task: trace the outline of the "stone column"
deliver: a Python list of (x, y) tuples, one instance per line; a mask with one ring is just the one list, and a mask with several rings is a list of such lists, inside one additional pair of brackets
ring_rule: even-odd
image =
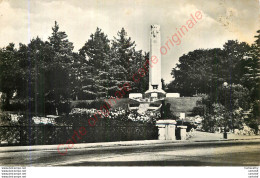
[(175, 126), (176, 128), (175, 124), (170, 124), (166, 126), (167, 128), (167, 133), (166, 137), (167, 135), (166, 140), (176, 140), (175, 131)]
[[(149, 60), (151, 64), (154, 67), (149, 66), (149, 90), (153, 90), (152, 84), (158, 87), (158, 90), (162, 90), (161, 75), (161, 51), (160, 53), (161, 43), (160, 26), (158, 25), (151, 25), (150, 42), (150, 49)], [(153, 60), (155, 64), (152, 64), (151, 60)]]
[(158, 126), (159, 132), (158, 130), (159, 134), (158, 139), (161, 140), (176, 140), (175, 132), (175, 128), (176, 122), (175, 120), (159, 120), (156, 122), (156, 126)]
[(180, 134), (181, 140), (186, 140), (186, 132), (187, 126), (177, 126), (178, 129), (180, 129)]
[(158, 125), (158, 139), (161, 140), (166, 140), (166, 134), (165, 136), (166, 132), (166, 125)]

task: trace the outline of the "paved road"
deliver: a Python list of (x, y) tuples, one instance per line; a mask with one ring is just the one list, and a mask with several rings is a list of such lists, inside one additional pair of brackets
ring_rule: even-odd
[(59, 155), (56, 150), (18, 151), (20, 150), (0, 152), (0, 165), (9, 166), (17, 165), (22, 166), (254, 166), (260, 166), (260, 140), (249, 140), (245, 141), (228, 141), (194, 142), (188, 142), (168, 143), (141, 145), (119, 146), (73, 149), (69, 150), (67, 155), (63, 156)]

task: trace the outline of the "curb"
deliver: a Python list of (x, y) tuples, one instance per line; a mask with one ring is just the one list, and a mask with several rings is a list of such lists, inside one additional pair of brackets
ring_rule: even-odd
[[(176, 140), (172, 141), (164, 140), (149, 140), (131, 141), (113, 142), (109, 142), (89, 143), (84, 143), (74, 144), (74, 147), (70, 149), (72, 150), (81, 149), (96, 149), (109, 148), (121, 146), (146, 146), (154, 144), (154, 145), (173, 144), (175, 143), (178, 144), (206, 143), (217, 142), (221, 143), (222, 142), (234, 142), (238, 141), (241, 142), (252, 141), (256, 141), (260, 143), (260, 138), (250, 138), (248, 139), (236, 139), (216, 140), (194, 140), (190, 141), (188, 140)], [(58, 145), (35, 145), (33, 146), (24, 146), (0, 147), (0, 153), (9, 152), (31, 151), (50, 151), (57, 150)]]

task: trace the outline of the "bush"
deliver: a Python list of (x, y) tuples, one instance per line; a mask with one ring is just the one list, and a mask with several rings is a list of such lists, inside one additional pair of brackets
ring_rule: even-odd
[(95, 109), (98, 109), (103, 106), (105, 105), (106, 106), (109, 104), (107, 103), (103, 100), (93, 100), (93, 101), (89, 103), (86, 101), (81, 101), (77, 103), (74, 107), (77, 108), (82, 108), (93, 109), (91, 108)]
[(155, 120), (150, 118), (149, 116), (131, 113), (131, 114), (124, 110), (120, 109), (110, 110), (108, 117), (97, 115), (98, 119), (93, 127), (90, 127), (88, 123), (88, 119), (92, 117), (94, 119), (93, 114), (96, 113), (96, 109), (78, 109), (74, 108), (72, 112), (66, 115), (60, 117), (56, 119), (57, 125), (54, 125), (49, 124), (45, 125), (41, 124), (35, 125), (31, 119), (31, 121), (25, 117), (20, 117), (18, 123), (12, 123), (10, 118), (7, 114), (3, 116), (2, 123), (11, 125), (11, 127), (1, 127), (0, 133), (0, 137), (1, 141), (8, 141), (8, 145), (32, 145), (51, 144), (55, 144), (66, 143), (73, 136), (74, 132), (79, 130), (79, 128), (83, 126), (87, 131), (87, 135), (83, 138), (77, 141), (78, 143), (97, 142), (118, 141), (129, 140), (139, 140), (141, 139), (146, 140), (153, 139), (157, 139), (158, 133), (157, 128), (155, 125)]
[[(2, 106), (2, 110), (7, 111), (12, 111), (23, 112), (29, 111), (32, 113), (34, 113), (36, 109), (35, 106), (35, 102), (31, 100), (29, 105), (29, 101), (25, 100), (26, 101), (18, 100), (14, 100), (8, 106), (4, 105)], [(37, 114), (40, 115), (56, 114), (56, 107), (54, 103), (52, 102), (47, 102), (43, 103), (37, 103)], [(61, 102), (57, 107), (59, 114), (65, 113), (69, 113), (70, 111), (70, 103), (68, 102)]]

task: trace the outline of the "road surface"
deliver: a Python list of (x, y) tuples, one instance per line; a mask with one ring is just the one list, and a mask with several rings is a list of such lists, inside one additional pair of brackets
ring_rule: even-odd
[(195, 142), (197, 141), (189, 142), (170, 142), (154, 143), (143, 145), (135, 145), (137, 144), (123, 146), (115, 145), (104, 147), (101, 146), (97, 147), (88, 148), (70, 149), (65, 156), (61, 156), (56, 149), (38, 150), (36, 149), (32, 151), (16, 150), (0, 150), (0, 166), (260, 166), (260, 142), (259, 138), (254, 140), (232, 141), (213, 141)]

